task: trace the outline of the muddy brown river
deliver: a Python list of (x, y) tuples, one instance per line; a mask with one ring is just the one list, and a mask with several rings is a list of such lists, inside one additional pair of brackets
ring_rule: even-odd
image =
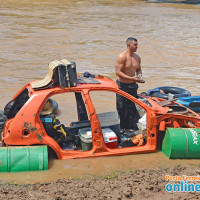
[[(116, 57), (120, 52), (126, 49), (125, 40), (130, 36), (137, 37), (139, 44), (138, 53), (142, 59), (142, 67), (145, 84), (140, 84), (139, 92), (145, 91), (160, 86), (173, 86), (182, 87), (190, 91), (192, 95), (200, 95), (200, 5), (164, 3), (148, 3), (144, 1), (128, 0), (53, 0), (36, 0), (32, 1), (28, 0), (0, 0), (0, 84), (0, 93), (1, 97), (0, 106), (2, 110), (6, 104), (15, 94), (18, 90), (28, 82), (34, 80), (41, 79), (46, 75), (47, 71), (48, 63), (53, 60), (65, 58), (76, 63), (78, 73), (89, 72), (106, 76), (115, 80), (114, 66)], [(67, 178), (71, 178), (84, 177), (90, 175), (105, 175), (115, 170), (121, 171), (126, 170), (130, 170), (142, 167), (148, 167), (152, 168), (172, 166), (178, 164), (185, 165), (196, 164), (200, 164), (199, 160), (170, 160), (161, 152), (148, 154), (103, 158), (72, 160), (51, 160), (49, 163), (49, 170), (41, 172), (11, 173), (5, 173), (0, 175), (2, 180), (10, 181), (18, 183), (30, 183), (51, 181), (62, 177)], [(105, 102), (105, 109), (111, 107), (110, 102)], [(103, 102), (99, 101), (99, 105)]]

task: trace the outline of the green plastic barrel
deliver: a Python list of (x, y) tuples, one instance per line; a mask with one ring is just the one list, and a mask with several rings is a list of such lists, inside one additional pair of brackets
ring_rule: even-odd
[(13, 172), (28, 171), (32, 171), (47, 170), (48, 168), (48, 155), (47, 146), (28, 146), (18, 147), (14, 146), (16, 147), (1, 147), (0, 150), (0, 172)]
[(170, 158), (175, 159), (196, 159), (200, 158), (200, 129), (198, 128), (168, 128), (166, 131), (165, 136), (163, 140), (162, 147), (162, 152), (167, 156)]

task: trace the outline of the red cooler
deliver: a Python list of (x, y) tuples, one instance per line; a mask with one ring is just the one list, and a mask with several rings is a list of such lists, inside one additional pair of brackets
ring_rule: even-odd
[(102, 130), (104, 138), (104, 143), (105, 141), (106, 146), (113, 149), (118, 147), (118, 139), (116, 134), (109, 128), (106, 128), (102, 129)]

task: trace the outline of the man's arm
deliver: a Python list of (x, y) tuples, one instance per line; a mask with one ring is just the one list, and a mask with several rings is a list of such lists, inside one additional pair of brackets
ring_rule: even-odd
[(137, 55), (138, 63), (138, 67), (136, 71), (137, 80), (138, 79), (140, 80), (136, 82), (142, 83), (146, 83), (145, 82), (143, 79), (142, 74), (141, 63), (141, 59), (139, 55)]
[(138, 67), (136, 71), (136, 74), (137, 76), (140, 75), (142, 76), (141, 61), (141, 59), (139, 55), (137, 55), (138, 63)]
[(134, 81), (138, 81), (139, 80), (135, 77), (137, 76), (132, 77), (127, 75), (123, 72), (123, 69), (125, 65), (126, 61), (126, 56), (122, 55), (124, 54), (119, 54), (116, 61), (115, 67), (115, 71), (117, 76), (122, 78), (125, 79)]

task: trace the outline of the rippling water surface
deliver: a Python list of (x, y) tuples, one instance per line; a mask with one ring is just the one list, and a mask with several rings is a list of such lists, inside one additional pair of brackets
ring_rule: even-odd
[(138, 54), (141, 56), (143, 73), (146, 83), (140, 85), (139, 92), (145, 91), (152, 88), (160, 86), (174, 86), (186, 88), (194, 95), (200, 95), (200, 27), (200, 6), (184, 4), (145, 3), (145, 1), (113, 0), (53, 0), (0, 0), (0, 70), (1, 74), (0, 79), (0, 92), (1, 96), (0, 109), (2, 109), (5, 105), (20, 88), (25, 84), (30, 81), (43, 78), (47, 72), (48, 63), (52, 60), (66, 58), (77, 63), (77, 72), (82, 73), (87, 70), (96, 74), (101, 74), (116, 80), (114, 71), (114, 67), (116, 56), (122, 51), (126, 49), (125, 42), (128, 36), (135, 36), (139, 42)]
[(88, 1), (84, 0), (80, 1), (60, 0), (36, 0), (32, 1), (28, 0), (1, 0), (0, 5), (0, 60), (1, 84), (0, 88), (1, 96), (0, 108), (26, 83), (32, 80), (43, 78), (47, 72), (48, 63), (52, 60), (66, 58), (77, 63), (77, 71), (81, 73), (87, 70), (96, 74), (102, 74), (111, 78), (115, 79), (114, 67), (116, 56), (122, 51), (126, 50), (125, 41), (130, 35), (136, 37), (139, 41), (139, 47), (138, 52), (142, 59), (142, 64), (143, 72), (146, 83), (140, 86), (140, 91), (144, 91), (159, 86), (165, 85), (183, 87), (191, 91), (192, 95), (199, 95), (200, 71), (199, 73), (200, 61), (200, 5), (194, 5), (183, 4), (145, 3), (144, 1), (114, 0)]

